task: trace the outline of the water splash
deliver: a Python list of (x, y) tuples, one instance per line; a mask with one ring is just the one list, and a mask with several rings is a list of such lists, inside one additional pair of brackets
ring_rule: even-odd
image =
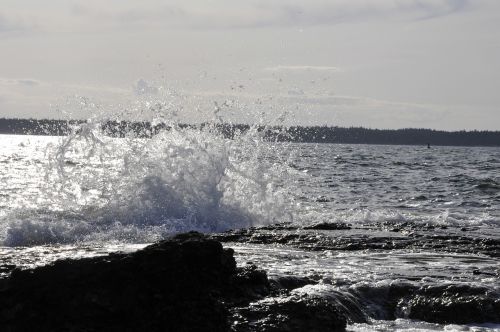
[(148, 132), (127, 131), (121, 138), (111, 137), (103, 129), (107, 120), (100, 115), (74, 127), (72, 133), (55, 144), (49, 145), (46, 152), (48, 162), (45, 166), (45, 184), (42, 189), (43, 199), (36, 209), (19, 209), (9, 216), (10, 221), (3, 243), (10, 246), (97, 241), (151, 242), (174, 233), (192, 230), (211, 232), (291, 220), (293, 215), (282, 184), (287, 182), (287, 165), (277, 153), (274, 144), (266, 142), (262, 128), (255, 126), (244, 132), (236, 132), (230, 139), (222, 131), (220, 125), (223, 121), (219, 104), (215, 108), (213, 122), (195, 128), (181, 125), (176, 114), (178, 110), (172, 103), (142, 100), (136, 106), (157, 114), (150, 123), (161, 124), (161, 129), (149, 138), (140, 138), (152, 135), (150, 127)]

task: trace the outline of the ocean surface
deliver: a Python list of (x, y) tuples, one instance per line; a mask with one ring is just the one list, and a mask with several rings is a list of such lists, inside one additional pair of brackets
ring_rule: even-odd
[(6, 277), (14, 267), (27, 268), (46, 264), (60, 258), (94, 256), (116, 251), (129, 251), (179, 232), (194, 230), (213, 234), (254, 227), (255, 232), (244, 241), (242, 236), (225, 239), (224, 245), (235, 249), (238, 264), (254, 263), (273, 277), (293, 275), (317, 281), (293, 291), (335, 298), (338, 293), (355, 295), (369, 321), (350, 321), (349, 331), (500, 331), (500, 322), (481, 322), (474, 324), (440, 324), (410, 319), (409, 308), (399, 301), (397, 315), (388, 313), (379, 299), (395, 286), (415, 288), (448, 286), (486, 290), (489, 303), (500, 300), (500, 148), (306, 144), (265, 142), (258, 131), (242, 134), (232, 141), (209, 129), (202, 132), (177, 128), (148, 139), (107, 137), (89, 123), (67, 137), (0, 135), (0, 276)]

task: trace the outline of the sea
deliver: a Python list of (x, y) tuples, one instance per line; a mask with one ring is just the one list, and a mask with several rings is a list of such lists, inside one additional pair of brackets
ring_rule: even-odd
[[(269, 277), (298, 276), (316, 281), (292, 292), (312, 294), (338, 300), (338, 293), (355, 297), (366, 320), (350, 319), (348, 331), (500, 331), (500, 321), (483, 321), (464, 324), (431, 322), (412, 318), (410, 307), (402, 300), (395, 304), (396, 310), (389, 312), (382, 298), (399, 285), (413, 289), (437, 289), (450, 286), (463, 291), (458, 297), (477, 289), (485, 290), (488, 298), (474, 297), (470, 306), (485, 306), (500, 302), (500, 148), (430, 146), (311, 144), (268, 141), (260, 130), (253, 128), (230, 139), (221, 134), (215, 126), (195, 130), (174, 125), (150, 138), (140, 138), (132, 134), (121, 138), (111, 137), (102, 132), (100, 123), (88, 121), (66, 136), (0, 135), (0, 277), (5, 279), (13, 268), (31, 268), (50, 263), (58, 259), (96, 256), (118, 251), (133, 251), (177, 233), (194, 230), (210, 234), (238, 234), (238, 230), (252, 229), (256, 236), (225, 241), (223, 246), (234, 248), (238, 265), (251, 263), (267, 271)], [(449, 297), (443, 292), (443, 301), (453, 301), (453, 296)]]

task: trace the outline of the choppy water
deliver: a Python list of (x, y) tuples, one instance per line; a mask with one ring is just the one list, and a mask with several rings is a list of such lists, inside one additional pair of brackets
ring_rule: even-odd
[(328, 213), (328, 218), (334, 218), (340, 214), (341, 221), (351, 220), (356, 221), (385, 220), (389, 219), (418, 221), (444, 225), (499, 225), (500, 217), (500, 150), (496, 148), (436, 147), (429, 149), (419, 146), (325, 145), (294, 146), (300, 151), (295, 167), (311, 175), (301, 180), (303, 192), (301, 199), (306, 202), (306, 207), (322, 216)]
[[(352, 228), (335, 232), (321, 231), (313, 232), (320, 243), (322, 237), (359, 243), (359, 239), (388, 238), (394, 243), (415, 233), (428, 238), (439, 233), (444, 242), (466, 236), (472, 241), (500, 241), (500, 148), (390, 146), (268, 143), (257, 133), (250, 133), (230, 141), (211, 131), (199, 132), (178, 129), (163, 133), (152, 139), (108, 138), (89, 125), (68, 138), (0, 135), (0, 262), (4, 275), (14, 266), (29, 267), (44, 264), (57, 258), (91, 256), (117, 250), (131, 250), (174, 233), (194, 229), (205, 232), (219, 232), (229, 229), (289, 222), (295, 235), (305, 231), (301, 227), (322, 222), (348, 223)], [(416, 287), (424, 285), (463, 284), (473, 287), (486, 287), (499, 295), (500, 252), (482, 250), (479, 245), (454, 250), (452, 245), (442, 250), (415, 246), (340, 250), (326, 247), (312, 250), (299, 241), (296, 245), (272, 240), (267, 243), (233, 243), (239, 263), (252, 262), (268, 271), (271, 276), (294, 275), (312, 278), (319, 283), (301, 288), (295, 292), (326, 294), (356, 290), (368, 285), (374, 289), (387, 289), (388, 285), (410, 283)], [(409, 330), (414, 331), (439, 330), (484, 331), (498, 329), (497, 325), (477, 324), (473, 326), (443, 325), (411, 321), (402, 316), (394, 320), (385, 320), (384, 315), (373, 313), (371, 324), (352, 323), (349, 328), (353, 331)], [(273, 230), (274, 237), (280, 230)]]

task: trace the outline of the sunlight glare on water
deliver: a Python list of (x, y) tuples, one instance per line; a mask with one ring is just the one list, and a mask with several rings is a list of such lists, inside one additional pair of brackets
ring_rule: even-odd
[[(121, 138), (109, 137), (103, 129), (104, 120), (95, 118), (75, 127), (72, 133), (65, 137), (31, 137), (33, 145), (24, 139), (13, 138), (2, 153), (7, 156), (18, 153), (12, 149), (21, 149), (18, 165), (9, 165), (10, 173), (3, 175), (9, 184), (22, 183), (22, 187), (14, 187), (5, 199), (6, 211), (1, 222), (5, 245), (32, 245), (50, 243), (70, 243), (80, 241), (100, 241), (151, 242), (171, 234), (191, 230), (210, 232), (292, 220), (291, 203), (285, 199), (283, 184), (288, 182), (289, 170), (286, 154), (277, 154), (275, 145), (264, 142), (264, 133), (255, 126), (244, 132), (236, 133), (231, 140), (220, 129), (220, 109), (216, 108), (213, 121), (202, 128), (194, 129), (179, 123), (171, 105), (156, 101), (140, 103), (150, 112), (156, 112), (156, 122), (167, 127), (150, 138), (141, 138), (142, 133), (130, 132)], [(31, 181), (24, 182), (27, 174)]]

